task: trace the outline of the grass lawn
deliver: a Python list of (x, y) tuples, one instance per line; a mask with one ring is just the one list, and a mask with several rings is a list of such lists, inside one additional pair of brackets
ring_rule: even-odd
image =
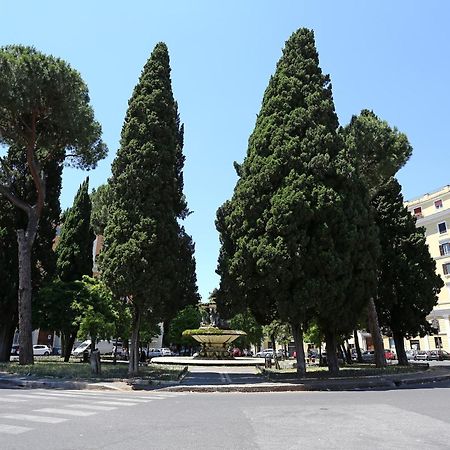
[[(74, 380), (98, 380), (127, 379), (128, 364), (124, 363), (115, 364), (102, 362), (100, 375), (92, 375), (89, 363), (83, 363), (78, 360), (73, 360), (66, 363), (58, 357), (49, 357), (36, 357), (34, 365), (20, 365), (15, 361), (7, 363), (0, 363), (0, 372), (6, 372), (12, 374), (42, 377), (64, 378)], [(184, 366), (158, 365), (140, 366), (139, 378), (151, 380), (164, 380), (171, 381), (178, 380), (184, 370)]]
[[(408, 366), (389, 365), (383, 368), (377, 368), (372, 364), (353, 364), (340, 367), (339, 372), (332, 377), (352, 377), (357, 378), (363, 376), (389, 375), (401, 373), (411, 373), (425, 370), (429, 366), (415, 364)], [(292, 368), (286, 369), (264, 369), (263, 373), (268, 376), (269, 379), (281, 379), (296, 378), (296, 369)], [(306, 378), (315, 379), (323, 379), (331, 377), (327, 367), (313, 366), (308, 366), (307, 369)]]

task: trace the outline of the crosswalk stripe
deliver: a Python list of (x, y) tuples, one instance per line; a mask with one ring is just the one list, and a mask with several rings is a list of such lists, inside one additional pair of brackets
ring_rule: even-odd
[(71, 405), (66, 405), (64, 406), (72, 408), (88, 409), (102, 411), (107, 411), (116, 410), (117, 408), (118, 407), (110, 406), (91, 405), (89, 404), (69, 404)]
[(0, 433), (11, 434), (19, 434), (32, 430), (32, 428), (17, 426), (10, 425), (0, 424)]
[[(94, 400), (99, 398), (103, 398), (112, 400), (123, 401), (123, 400), (127, 401), (131, 401), (139, 403), (143, 403), (151, 401), (151, 399), (137, 399), (129, 397), (115, 396), (106, 395), (108, 396), (84, 397), (84, 400)], [(40, 398), (59, 398), (57, 397), (64, 398), (75, 398), (79, 400), (82, 396), (73, 394), (57, 393), (53, 393), (43, 394), (37, 393), (36, 396)]]
[(14, 398), (33, 399), (41, 398), (46, 399), (53, 399), (53, 397), (45, 395), (39, 396), (39, 397), (34, 394), (12, 394), (9, 396)]
[(23, 402), (27, 401), (25, 399), (21, 399), (8, 397), (0, 397), (0, 401), (7, 402), (15, 403), (16, 402)]
[(55, 414), (59, 414), (75, 416), (89, 416), (97, 414), (96, 412), (85, 411), (79, 410), (71, 410), (55, 408), (42, 408), (44, 409), (38, 409), (33, 411), (36, 412), (41, 412)]
[(27, 421), (43, 423), (49, 423), (54, 424), (63, 422), (69, 420), (65, 418), (52, 417), (46, 416), (36, 416), (24, 414), (6, 414), (8, 415), (3, 415), (1, 416), (2, 418), (22, 420)]
[[(107, 396), (109, 397), (103, 397), (102, 399), (114, 401), (123, 401), (128, 402), (143, 403), (147, 403), (151, 401), (153, 399), (145, 399), (147, 400), (140, 399), (136, 399), (129, 397), (113, 397)], [(91, 400), (94, 401), (94, 399)]]
[(103, 405), (109, 405), (126, 406), (134, 406), (138, 404), (130, 402), (114, 401), (97, 401), (93, 403), (97, 403)]
[(35, 393), (34, 396), (42, 398), (47, 398), (62, 397), (66, 398), (68, 397), (72, 398), (76, 398), (80, 397), (78, 395), (62, 393)]

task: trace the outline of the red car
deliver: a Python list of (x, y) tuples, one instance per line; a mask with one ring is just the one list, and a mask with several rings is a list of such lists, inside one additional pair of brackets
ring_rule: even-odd
[(395, 353), (393, 351), (384, 349), (386, 350), (384, 350), (386, 360), (395, 360), (397, 359)]

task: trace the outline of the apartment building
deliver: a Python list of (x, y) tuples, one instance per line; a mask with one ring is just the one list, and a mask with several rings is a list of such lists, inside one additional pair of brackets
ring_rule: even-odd
[(438, 303), (428, 317), (430, 321), (437, 330), (437, 334), (420, 338), (410, 339), (411, 348), (416, 348), (422, 350), (444, 349), (450, 352), (450, 184), (438, 190), (406, 202), (405, 205), (411, 213), (417, 220), (417, 226), (424, 227), (426, 231), (426, 240), (429, 247), (430, 254), (436, 262), (436, 271), (442, 278), (445, 284), (439, 295)]

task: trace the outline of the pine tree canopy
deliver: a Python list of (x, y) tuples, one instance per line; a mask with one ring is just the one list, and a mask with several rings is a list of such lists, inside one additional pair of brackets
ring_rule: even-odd
[(387, 122), (380, 120), (372, 111), (364, 110), (357, 116), (353, 116), (349, 124), (341, 130), (341, 135), (345, 141), (346, 155), (354, 164), (360, 176), (369, 190), (371, 197), (375, 195), (377, 191), (390, 177), (394, 176), (407, 161), (412, 153), (412, 148), (405, 134), (401, 133), (395, 128), (391, 128)]

